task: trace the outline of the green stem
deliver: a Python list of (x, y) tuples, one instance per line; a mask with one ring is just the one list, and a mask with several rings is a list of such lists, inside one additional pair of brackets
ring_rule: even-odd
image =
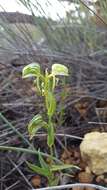
[(53, 156), (53, 146), (51, 146), (50, 149), (50, 154), (52, 158)]
[[(52, 162), (53, 158), (52, 160), (53, 154), (53, 144), (50, 148), (51, 161), (51, 165), (52, 163)], [(48, 124), (50, 128), (52, 124), (52, 120), (51, 116), (48, 116)], [(53, 135), (54, 135), (54, 134), (53, 133)]]

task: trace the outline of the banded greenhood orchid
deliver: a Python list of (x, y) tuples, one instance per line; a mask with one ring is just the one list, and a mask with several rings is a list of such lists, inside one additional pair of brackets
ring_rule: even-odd
[(52, 67), (52, 75), (56, 75), (54, 76), (58, 75), (61, 76), (59, 75), (64, 76), (68, 76), (68, 69), (65, 65), (59, 64), (53, 64)]
[(40, 74), (40, 65), (37, 63), (32, 63), (28, 65), (23, 68), (22, 75), (23, 78), (34, 77), (38, 77)]

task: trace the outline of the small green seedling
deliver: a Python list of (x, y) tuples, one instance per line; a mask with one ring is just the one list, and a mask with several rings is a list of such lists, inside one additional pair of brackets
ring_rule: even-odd
[[(67, 164), (63, 164), (55, 165), (56, 164), (49, 165), (45, 162), (40, 153), (39, 151), (38, 153), (39, 157), (40, 167), (35, 165), (28, 162), (27, 161), (28, 166), (32, 171), (37, 173), (41, 175), (42, 176), (46, 177), (48, 181), (49, 186), (59, 185), (58, 184), (60, 179), (60, 175), (56, 175), (58, 171), (59, 172), (60, 172), (67, 169), (74, 168), (74, 166), (72, 165)], [(80, 169), (79, 168), (75, 166), (76, 169)]]
[(52, 67), (51, 72), (49, 73), (47, 68), (44, 73), (41, 71), (40, 66), (38, 63), (32, 63), (24, 67), (22, 75), (23, 75), (23, 78), (34, 77), (34, 85), (36, 85), (37, 91), (38, 91), (40, 95), (44, 97), (45, 105), (47, 112), (48, 121), (44, 121), (43, 117), (39, 114), (33, 117), (33, 119), (29, 122), (28, 129), (30, 136), (31, 140), (36, 133), (40, 128), (44, 128), (47, 132), (47, 143), (49, 147), (52, 147), (54, 144), (55, 134), (54, 125), (52, 120), (54, 113), (55, 115), (56, 107), (56, 101), (54, 93), (55, 88), (58, 83), (59, 78), (57, 77), (60, 76), (68, 76), (68, 68), (65, 66), (61, 64), (53, 64)]
[[(47, 143), (50, 149), (51, 155), (52, 158), (53, 153), (52, 146), (54, 145), (55, 133), (54, 125), (53, 121), (53, 117), (56, 111), (56, 100), (54, 92), (55, 88), (58, 83), (59, 79), (58, 76), (68, 76), (68, 68), (65, 66), (61, 64), (53, 64), (52, 67), (51, 72), (48, 72), (48, 69), (45, 70), (45, 72), (42, 72), (38, 63), (32, 63), (24, 67), (23, 72), (22, 71), (23, 78), (34, 77), (34, 85), (39, 93), (40, 95), (44, 97), (44, 104), (47, 112), (46, 116), (47, 120), (46, 119), (44, 120), (42, 116), (43, 115), (38, 114), (34, 116), (32, 120), (29, 122), (28, 129), (29, 134), (31, 139), (33, 138), (39, 129), (44, 128), (47, 132)], [(39, 158), (40, 166), (37, 166), (33, 164), (27, 162), (28, 165), (30, 169), (31, 169), (35, 172), (47, 178), (50, 186), (55, 185), (57, 185), (59, 182), (59, 177), (55, 175), (56, 173), (66, 169), (74, 167), (74, 166), (61, 163), (60, 165), (55, 165), (54, 161), (52, 159), (50, 160), (50, 164), (47, 164), (42, 157), (40, 153), (39, 154)]]

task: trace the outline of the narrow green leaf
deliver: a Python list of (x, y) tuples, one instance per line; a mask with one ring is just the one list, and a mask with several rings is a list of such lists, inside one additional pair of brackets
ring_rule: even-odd
[(28, 65), (23, 68), (22, 75), (23, 78), (34, 77), (32, 76), (36, 77), (40, 75), (40, 65), (37, 63), (32, 63)]
[(53, 64), (52, 67), (52, 74), (55, 75), (59, 75), (68, 76), (68, 69), (65, 65), (59, 64)]
[(71, 168), (81, 169), (79, 167), (72, 165), (66, 164), (62, 164), (64, 165), (52, 165), (50, 169), (52, 171), (58, 171)]
[(50, 176), (51, 174), (50, 168), (46, 162), (45, 162), (40, 153), (39, 151), (39, 161), (42, 168), (45, 169), (45, 170), (47, 174), (47, 176)]
[(34, 172), (38, 173), (36, 174), (44, 175), (42, 176), (48, 177), (48, 173), (46, 169), (44, 168), (39, 167), (35, 165), (28, 162), (27, 163), (28, 167)]
[(49, 166), (48, 165), (44, 160), (40, 153), (40, 151), (38, 151), (39, 153), (39, 161), (42, 168), (48, 168), (49, 170)]

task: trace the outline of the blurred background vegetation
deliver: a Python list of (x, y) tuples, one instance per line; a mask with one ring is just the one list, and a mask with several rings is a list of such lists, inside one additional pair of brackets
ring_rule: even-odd
[[(105, 50), (106, 42), (106, 38), (107, 16), (107, 4), (106, 0), (99, 1), (93, 2), (95, 1), (84, 1), (74, 0), (76, 1), (65, 0), (59, 1), (63, 10), (65, 5), (64, 2), (67, 3), (68, 11), (66, 8), (65, 11), (66, 13), (64, 17), (60, 16), (60, 14), (56, 12), (57, 16), (57, 19), (54, 19), (48, 16), (47, 15), (47, 10), (44, 10), (44, 7), (37, 1), (29, 0), (31, 1), (25, 0), (19, 0), (19, 2), (26, 6), (31, 14), (32, 18), (32, 23), (27, 23), (28, 17), (26, 15), (26, 22), (16, 20), (16, 21), (9, 20), (8, 14), (1, 15), (1, 22), (0, 20), (1, 29), (0, 34), (5, 35), (9, 37), (7, 38), (14, 38), (21, 43), (22, 39), (28, 42), (39, 43), (39, 44), (48, 45), (52, 50), (61, 51), (71, 52), (77, 54), (85, 55), (101, 50), (101, 51)], [(49, 5), (53, 11), (54, 8), (51, 3), (47, 1), (47, 8)], [(17, 18), (22, 16), (18, 16), (20, 13), (17, 12)], [(38, 13), (39, 16), (37, 16), (37, 11)], [(25, 16), (23, 14), (22, 18)], [(14, 14), (13, 17), (14, 19)]]
[[(106, 44), (106, 30), (107, 24), (106, 26), (107, 14), (106, 12), (107, 8), (107, 2), (106, 0), (98, 1), (87, 1), (73, 0), (75, 1), (65, 0), (59, 1), (63, 9), (64, 5), (63, 2), (66, 2), (70, 8), (67, 10), (66, 8), (66, 14), (64, 18), (62, 18), (57, 12), (57, 20), (55, 21), (49, 18), (50, 17), (47, 18), (46, 12), (41, 5), (37, 2), (33, 3), (33, 1), (24, 1), (20, 1), (31, 11), (35, 21), (39, 28), (45, 35), (44, 43), (48, 43), (49, 46), (54, 49), (60, 51), (71, 51), (74, 53), (80, 53), (84, 55), (95, 51), (102, 50)], [(41, 17), (37, 18), (38, 17), (34, 15), (37, 10), (41, 13)], [(53, 5), (50, 2), (51, 6)]]

